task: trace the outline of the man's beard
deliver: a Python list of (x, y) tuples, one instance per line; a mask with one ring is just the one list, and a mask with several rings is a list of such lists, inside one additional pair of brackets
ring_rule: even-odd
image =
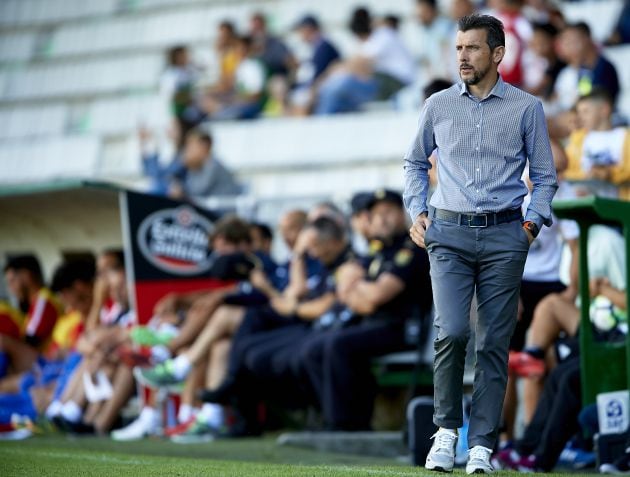
[(461, 77), (461, 73), (460, 72), (460, 77), (465, 84), (468, 85), (475, 85), (477, 84), (485, 77), (489, 70), (489, 68), (484, 69), (482, 70), (478, 70), (473, 67), (469, 65), (466, 66), (470, 66), (473, 70), (473, 77), (468, 79), (465, 79)]

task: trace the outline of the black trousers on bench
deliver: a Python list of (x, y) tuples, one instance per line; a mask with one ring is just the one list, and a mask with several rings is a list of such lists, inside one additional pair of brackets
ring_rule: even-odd
[(300, 367), (308, 379), (314, 396), (321, 407), (326, 426), (331, 430), (343, 430), (348, 431), (369, 430), (376, 390), (376, 385), (372, 370), (372, 358), (406, 349), (404, 323), (384, 320), (378, 321), (366, 321), (344, 329), (314, 334), (302, 343), (298, 356)]

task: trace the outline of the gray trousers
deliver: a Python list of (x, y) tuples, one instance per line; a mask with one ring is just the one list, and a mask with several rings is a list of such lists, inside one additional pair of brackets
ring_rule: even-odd
[(478, 317), (475, 330), (475, 362), (472, 404), (468, 435), (468, 448), (478, 445), (493, 449), (497, 438), (507, 380), (508, 347), (516, 322), (520, 284), (529, 246), (527, 235), (518, 220), (484, 228), (472, 228), (434, 219), (425, 236), (425, 242), (429, 253), (435, 310), (434, 325), (437, 329), (434, 365), (434, 422), (437, 426), (452, 429), (461, 427), (463, 423), (462, 401), (464, 369), (467, 343), (470, 335), (470, 311), (473, 294), (476, 289)]

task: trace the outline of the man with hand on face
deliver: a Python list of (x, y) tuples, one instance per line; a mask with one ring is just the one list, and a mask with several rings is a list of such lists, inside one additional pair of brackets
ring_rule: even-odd
[[(495, 444), (507, 379), (508, 347), (516, 322), (520, 282), (529, 246), (543, 225), (551, 225), (551, 201), (557, 187), (556, 178), (542, 104), (536, 98), (504, 82), (498, 74), (498, 67), (505, 53), (505, 35), (501, 21), (487, 15), (470, 15), (459, 20), (456, 45), (461, 83), (431, 96), (426, 102), (421, 113), (417, 134), (405, 158), (405, 203), (414, 223), (409, 232), (415, 243), (429, 252), (436, 313), (435, 323), (438, 333), (435, 343), (434, 379), (435, 401), (434, 423), (439, 427), (426, 462), (427, 470), (452, 471), (458, 428), (462, 426), (462, 385), (472, 297), (476, 290), (478, 306), (475, 339), (475, 373), (468, 439), (469, 453), (466, 473), (492, 473), (490, 457)], [(438, 185), (427, 207), (429, 158), (437, 149)], [(527, 161), (533, 187), (531, 201), (523, 220), (521, 205), (528, 190), (521, 178)]]

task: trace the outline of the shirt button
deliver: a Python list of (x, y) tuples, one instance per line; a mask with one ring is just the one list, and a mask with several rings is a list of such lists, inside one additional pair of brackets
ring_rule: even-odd
[(480, 124), (476, 124), (476, 127), (479, 128), (480, 126)]
[(476, 171), (479, 172), (480, 170), (481, 169), (477, 168)]
[(476, 189), (476, 192), (479, 193), (479, 189)]
[(479, 147), (476, 147), (475, 150), (478, 151), (479, 151)]

